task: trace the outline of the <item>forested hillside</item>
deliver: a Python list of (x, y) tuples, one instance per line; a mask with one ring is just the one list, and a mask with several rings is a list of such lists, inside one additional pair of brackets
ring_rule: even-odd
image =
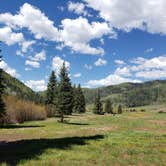
[[(100, 90), (101, 94), (102, 101), (105, 102), (106, 99), (109, 98), (111, 99), (113, 103), (118, 104), (120, 103), (124, 105), (132, 107), (133, 106), (140, 106), (154, 104), (159, 104), (166, 103), (166, 80), (155, 80), (157, 81), (153, 81), (142, 83), (125, 83), (117, 85), (103, 87), (92, 89), (84, 88), (83, 91), (85, 95), (86, 103), (89, 104), (93, 103), (94, 101), (95, 96), (98, 90)], [(5, 72), (3, 72), (4, 77), (4, 81), (6, 85), (5, 94), (15, 95), (23, 99), (34, 101), (37, 103), (43, 103), (45, 99), (45, 92), (41, 92), (37, 93), (32, 90), (20, 81), (18, 79), (14, 78)]]
[(10, 95), (17, 96), (19, 98), (31, 101), (34, 101), (36, 103), (40, 103), (44, 102), (44, 98), (40, 94), (35, 92), (31, 89), (28, 87), (23, 83), (17, 79), (13, 77), (7, 73), (3, 71), (3, 75), (5, 87), (5, 94)]
[(132, 107), (133, 106), (140, 106), (152, 104), (159, 103), (159, 104), (166, 103), (166, 80), (158, 80), (154, 81), (148, 82), (137, 84), (139, 83), (125, 83), (118, 85), (104, 87), (93, 89), (84, 89), (84, 92), (86, 100), (87, 103), (90, 104), (92, 103), (98, 90), (99, 89), (101, 93), (102, 100), (104, 101), (108, 98), (110, 98), (113, 102), (118, 104), (119, 103)]

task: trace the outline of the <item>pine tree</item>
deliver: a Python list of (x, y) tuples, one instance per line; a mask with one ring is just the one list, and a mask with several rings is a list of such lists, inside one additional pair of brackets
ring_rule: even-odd
[(122, 106), (120, 104), (118, 107), (118, 114), (122, 114)]
[(102, 114), (103, 112), (103, 108), (102, 104), (99, 90), (98, 91), (97, 96), (96, 96), (94, 104), (93, 113), (98, 114)]
[[(4, 69), (0, 68), (0, 123), (1, 123), (5, 122), (2, 120), (4, 120), (4, 116), (6, 115), (5, 107), (5, 103), (3, 101), (2, 96), (4, 92), (4, 87), (5, 89), (3, 82), (3, 70)], [(1, 48), (0, 50), (0, 63), (2, 61)]]
[(49, 81), (48, 86), (47, 84), (46, 99), (46, 103), (45, 101), (47, 112), (49, 117), (54, 116), (57, 108), (57, 94), (58, 96), (57, 89), (57, 82), (56, 78), (55, 73), (56, 72), (52, 71)]
[(105, 105), (105, 112), (111, 114), (113, 114), (113, 105), (111, 101), (109, 100), (111, 99), (107, 99)]
[(65, 67), (65, 63), (63, 63), (63, 65), (60, 71), (60, 76), (59, 74), (60, 79), (59, 86), (58, 90), (59, 88), (58, 103), (58, 111), (61, 118), (60, 122), (64, 122), (64, 116), (65, 114), (68, 115), (72, 113), (73, 105), (73, 90), (71, 85), (70, 78), (69, 79), (67, 68)]
[(86, 111), (85, 104), (86, 106), (85, 102), (85, 98), (83, 92), (82, 93), (82, 89), (80, 85), (80, 83), (77, 88), (75, 86), (74, 89), (74, 111), (78, 113), (83, 113)]

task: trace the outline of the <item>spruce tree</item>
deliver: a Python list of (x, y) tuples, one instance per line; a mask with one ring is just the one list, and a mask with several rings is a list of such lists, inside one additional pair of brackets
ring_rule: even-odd
[(103, 112), (103, 108), (100, 95), (100, 91), (98, 89), (98, 92), (96, 96), (94, 104), (93, 113), (98, 114), (102, 114)]
[(107, 99), (105, 105), (105, 112), (111, 114), (113, 114), (113, 105), (111, 101), (109, 100), (111, 99)]
[(81, 89), (80, 83), (77, 88), (75, 86), (74, 91), (74, 111), (78, 113), (84, 113), (86, 110), (85, 106), (86, 106), (85, 102), (85, 98), (83, 92), (82, 91), (82, 87)]
[(65, 63), (63, 63), (62, 68), (61, 68), (59, 77), (60, 79), (59, 86), (58, 90), (59, 88), (58, 103), (58, 111), (61, 118), (60, 121), (63, 122), (64, 122), (64, 115), (68, 115), (72, 113), (73, 105), (73, 90), (71, 85), (70, 78), (69, 78), (67, 69), (65, 65)]
[(122, 106), (120, 104), (118, 107), (118, 114), (122, 114)]
[[(5, 108), (5, 104), (3, 100), (2, 96), (4, 92), (4, 87), (5, 89), (3, 82), (3, 70), (4, 69), (0, 68), (0, 123), (3, 123), (4, 121), (4, 117), (6, 114)], [(0, 63), (2, 61), (1, 48), (0, 50)]]
[(46, 96), (46, 103), (45, 101), (47, 112), (49, 117), (54, 116), (57, 108), (57, 94), (58, 96), (57, 89), (57, 82), (56, 78), (55, 73), (53, 70), (52, 73), (51, 73), (47, 87)]

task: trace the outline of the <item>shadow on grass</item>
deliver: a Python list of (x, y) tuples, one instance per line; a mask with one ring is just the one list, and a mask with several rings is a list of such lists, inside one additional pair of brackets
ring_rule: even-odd
[(81, 123), (71, 122), (67, 122), (63, 124), (74, 125), (81, 125), (79, 126), (84, 125), (90, 125), (87, 123)]
[(0, 142), (0, 164), (2, 163), (6, 163), (11, 166), (15, 166), (16, 165), (22, 160), (26, 160), (36, 158), (40, 155), (47, 149), (49, 148), (54, 149), (63, 149), (63, 150), (72, 148), (72, 145), (83, 145), (87, 144), (86, 140), (95, 140), (102, 139), (105, 137), (102, 135), (94, 135), (96, 136), (77, 137), (67, 137), (63, 138), (47, 139), (37, 139), (27, 140), (23, 140), (12, 142), (4, 143), (6, 142)]
[(46, 127), (43, 125), (2, 125), (4, 126), (0, 126), (0, 129), (10, 129), (23, 128), (33, 128), (42, 127)]

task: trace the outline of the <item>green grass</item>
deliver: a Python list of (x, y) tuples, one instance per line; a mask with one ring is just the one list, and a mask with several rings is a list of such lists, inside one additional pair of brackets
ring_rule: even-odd
[[(36, 165), (40, 166), (55, 165), (84, 165), (88, 166), (93, 165), (105, 166), (116, 165), (122, 165), (126, 166), (131, 165), (150, 165), (163, 166), (166, 162), (165, 156), (166, 154), (166, 114), (159, 114), (154, 108), (152, 111), (140, 112), (125, 113), (121, 115), (112, 116), (110, 115), (99, 116), (88, 113), (81, 115), (74, 115), (67, 118), (68, 124), (57, 123), (57, 119), (53, 118), (43, 121), (27, 122), (21, 125), (7, 126), (1, 129), (0, 130), (0, 163), (3, 165)], [(2, 142), (7, 141), (8, 143)]]

